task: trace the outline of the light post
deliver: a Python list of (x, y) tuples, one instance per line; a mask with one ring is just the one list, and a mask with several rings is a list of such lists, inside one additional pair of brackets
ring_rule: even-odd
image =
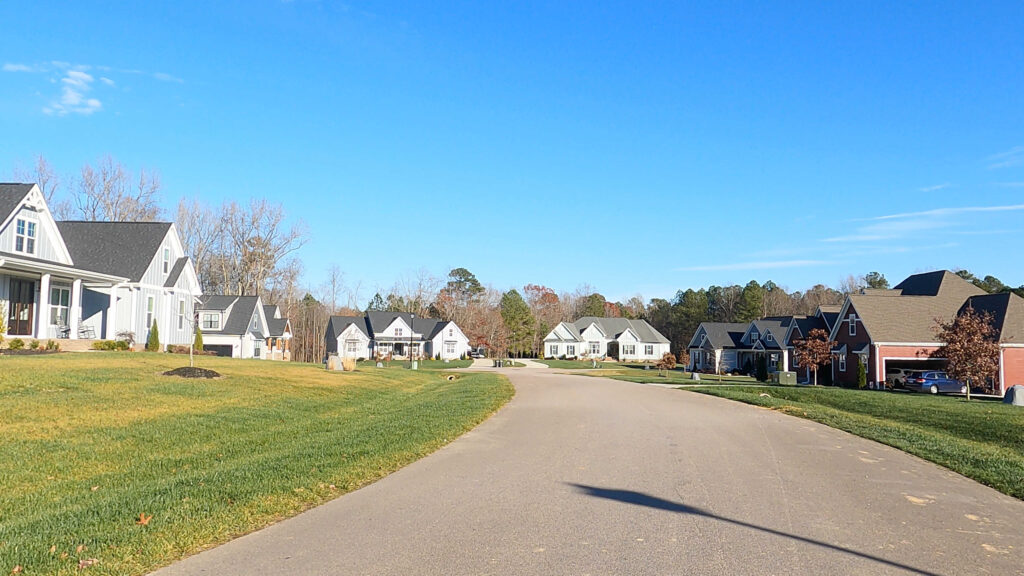
[(413, 312), (411, 315), (410, 324), (409, 347), (407, 353), (409, 357), (410, 365), (410, 370), (415, 368), (412, 351), (412, 340), (413, 338), (415, 314)]

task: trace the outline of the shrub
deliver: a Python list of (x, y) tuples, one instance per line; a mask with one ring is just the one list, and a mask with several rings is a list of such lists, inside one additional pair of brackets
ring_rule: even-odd
[(195, 352), (203, 352), (204, 348), (202, 331), (197, 325), (196, 330), (193, 346)]
[(29, 341), (29, 349), (34, 350), (38, 350), (40, 346), (40, 344), (39, 340), (33, 339)]
[(116, 333), (116, 339), (120, 341), (125, 341), (130, 349), (135, 343), (135, 334), (133, 331), (129, 331), (125, 330)]
[(51, 339), (46, 341), (45, 348), (46, 350), (59, 351), (60, 347), (59, 343)]
[(768, 377), (767, 360), (764, 355), (760, 355), (757, 361), (756, 374), (756, 380), (763, 382), (767, 381)]
[(158, 352), (160, 349), (158, 325), (154, 318), (145, 346), (145, 350), (151, 352)]
[(860, 389), (865, 389), (867, 386), (867, 381), (866, 368), (864, 362), (857, 361), (858, 368), (857, 373), (857, 387)]
[(91, 347), (93, 350), (108, 351), (126, 351), (130, 349), (128, 342), (121, 340), (102, 340), (93, 342)]
[[(190, 347), (186, 345), (167, 345), (166, 350), (168, 353), (177, 354), (182, 354), (186, 355), (190, 353)], [(193, 355), (215, 355), (216, 353), (212, 351), (206, 351), (193, 349)]]
[(19, 350), (23, 349), (25, 344), (23, 340), (19, 338), (15, 338), (9, 341), (9, 348), (12, 350)]

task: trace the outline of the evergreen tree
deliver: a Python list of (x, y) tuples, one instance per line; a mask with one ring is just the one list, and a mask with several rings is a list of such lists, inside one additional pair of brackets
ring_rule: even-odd
[(386, 306), (385, 301), (379, 292), (377, 292), (370, 301), (367, 306), (366, 311), (386, 311)]
[(756, 280), (751, 280), (742, 290), (736, 320), (738, 322), (749, 322), (759, 319), (763, 316), (763, 309), (764, 289), (760, 286)]
[(857, 374), (857, 387), (860, 389), (865, 389), (867, 386), (867, 379), (866, 368), (864, 362), (858, 360), (857, 363), (858, 367)]
[(579, 311), (579, 316), (582, 317), (590, 316), (597, 317), (605, 317), (605, 306), (606, 300), (604, 296), (598, 293), (588, 295), (584, 298)]
[(890, 289), (890, 284), (883, 274), (874, 271), (867, 274), (863, 277), (864, 284), (869, 288), (878, 289)]
[(201, 328), (197, 326), (193, 345), (194, 350), (200, 352), (204, 351), (203, 338)]
[(159, 334), (156, 320), (154, 319), (151, 327), (149, 333), (145, 347), (146, 352), (147, 351), (155, 352), (160, 350)]
[(509, 353), (521, 354), (529, 350), (533, 341), (535, 322), (529, 307), (517, 290), (511, 289), (502, 296), (500, 304), (500, 313), (503, 321), (509, 333)]
[(767, 381), (768, 377), (767, 359), (764, 354), (758, 356), (756, 368), (756, 380), (763, 382)]

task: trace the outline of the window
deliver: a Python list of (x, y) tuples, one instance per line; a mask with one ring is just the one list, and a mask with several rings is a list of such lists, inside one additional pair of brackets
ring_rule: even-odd
[(773, 336), (771, 333), (767, 333), (765, 338), (767, 342), (773, 342)]
[(754, 330), (756, 331), (751, 331), (750, 336), (750, 340), (748, 340), (752, 343), (757, 341), (759, 337), (758, 331)]
[(555, 358), (558, 354), (558, 345), (550, 345), (549, 348), (549, 355)]
[(50, 324), (58, 326), (68, 326), (69, 318), (69, 311), (70, 289), (62, 287), (51, 287), (50, 302)]
[(147, 299), (146, 322), (146, 328), (149, 329), (152, 327), (154, 319), (154, 314), (155, 304), (153, 296), (148, 296)]
[(600, 342), (589, 342), (589, 350), (591, 355), (596, 355), (600, 354)]
[(777, 367), (778, 363), (778, 355), (776, 354), (770, 354), (769, 357), (769, 366), (773, 368)]
[(635, 345), (621, 345), (621, 356), (635, 356)]
[(570, 357), (575, 356), (575, 346), (573, 345), (567, 345), (566, 348), (566, 356)]
[(220, 313), (204, 313), (202, 316), (202, 330), (220, 330)]
[(350, 356), (354, 356), (357, 352), (358, 348), (358, 340), (346, 340), (346, 355)]
[(701, 346), (703, 347), (707, 340), (707, 336), (706, 334), (702, 334), (701, 336), (700, 345)]
[(37, 223), (31, 220), (17, 219), (16, 223), (15, 246), (15, 251), (27, 254), (35, 254), (36, 233)]
[(254, 346), (253, 357), (257, 359), (262, 357), (262, 340), (254, 340)]
[(839, 357), (839, 369), (842, 373), (846, 371), (846, 355), (844, 354), (840, 354)]
[(178, 330), (184, 330), (185, 320), (185, 299), (179, 299), (178, 304)]
[(259, 315), (258, 313), (254, 313), (251, 323), (251, 329), (254, 331), (260, 331)]
[(445, 354), (451, 356), (455, 355), (456, 351), (456, 342), (452, 341), (445, 341)]
[(163, 250), (163, 257), (162, 266), (163, 274), (168, 274), (170, 270), (170, 249), (165, 247)]
[(449, 328), (448, 333), (449, 337), (453, 337), (454, 335), (454, 330), (453, 328)]
[(403, 334), (403, 329), (399, 327), (396, 327), (395, 330), (395, 336), (397, 337), (401, 337)]
[(852, 313), (848, 315), (849, 329), (849, 336), (856, 336), (856, 326), (857, 318), (856, 314)]
[(645, 345), (644, 350), (645, 355), (650, 356), (654, 355), (654, 346), (652, 345)]

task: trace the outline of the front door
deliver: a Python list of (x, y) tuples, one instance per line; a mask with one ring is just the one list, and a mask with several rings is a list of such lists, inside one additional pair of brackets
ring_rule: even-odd
[(8, 335), (25, 336), (32, 335), (34, 316), (34, 302), (35, 282), (27, 280), (12, 278), (10, 282), (8, 321)]

